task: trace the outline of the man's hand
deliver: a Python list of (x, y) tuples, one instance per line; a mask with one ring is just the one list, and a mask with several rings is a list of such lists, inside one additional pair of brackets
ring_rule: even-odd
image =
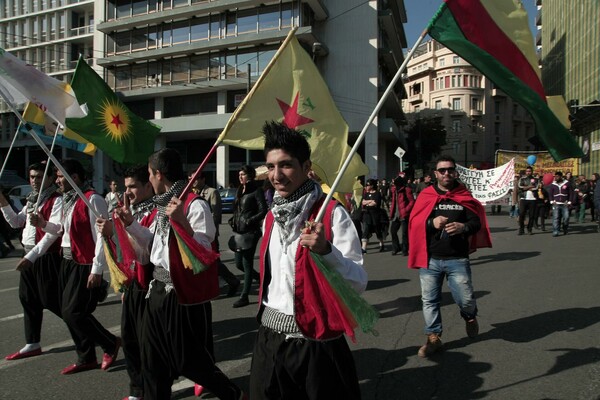
[(102, 279), (102, 275), (100, 274), (96, 274), (90, 273), (89, 278), (88, 276), (87, 287), (88, 289), (92, 289), (96, 287), (100, 286)]
[(102, 218), (97, 218), (96, 223), (96, 227), (99, 233), (103, 236), (108, 238), (112, 237), (113, 233), (113, 226), (112, 221)]
[(458, 222), (456, 222), (446, 223), (444, 229), (449, 236), (459, 235), (460, 234), (464, 233), (465, 229), (465, 224)]
[(305, 228), (300, 236), (300, 243), (303, 247), (307, 247), (313, 252), (318, 254), (323, 255), (327, 254), (331, 252), (331, 244), (325, 239), (325, 235), (323, 231), (324, 224), (319, 223), (318, 224)]
[(4, 195), (0, 191), (0, 207), (4, 207), (9, 205), (8, 201), (7, 200)]
[(166, 215), (171, 219), (183, 225), (187, 220), (184, 214), (184, 209), (182, 201), (176, 197), (173, 197), (166, 207)]
[(33, 213), (29, 214), (29, 221), (31, 225), (37, 228), (41, 228), (42, 229), (46, 227), (47, 222), (41, 214), (40, 214)]
[(26, 258), (22, 258), (18, 263), (16, 266), (15, 270), (20, 271), (24, 271), (33, 266), (33, 263), (27, 259)]
[(119, 207), (114, 210), (119, 218), (123, 221), (124, 226), (126, 227), (130, 226), (133, 222), (134, 218), (128, 206), (122, 206), (124, 207)]
[(440, 230), (444, 229), (445, 225), (447, 224), (448, 218), (443, 216), (438, 216), (433, 219), (433, 225), (436, 229)]

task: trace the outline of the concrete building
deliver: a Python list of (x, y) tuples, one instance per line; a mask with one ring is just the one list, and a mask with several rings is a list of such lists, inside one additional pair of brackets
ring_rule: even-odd
[[(446, 129), (446, 144), (442, 149), (442, 154), (452, 155), (459, 164), (483, 169), (493, 167), (495, 159), (495, 153), (497, 149), (527, 151), (536, 149), (530, 140), (535, 136), (534, 122), (525, 110), (493, 85), (489, 80), (462, 58), (434, 40), (429, 40), (419, 46), (413, 58), (409, 61), (404, 82), (408, 98), (402, 102), (409, 125), (418, 119), (437, 118)], [(424, 160), (425, 170), (434, 167)], [(418, 138), (410, 138), (407, 140), (418, 140)]]
[[(77, 46), (71, 45), (67, 54), (81, 53), (89, 56), (96, 69), (134, 112), (163, 128), (155, 147), (169, 146), (179, 151), (188, 170), (194, 170), (205, 156), (237, 105), (262, 72), (291, 28), (298, 26), (297, 37), (314, 59), (329, 87), (333, 98), (349, 126), (351, 142), (356, 138), (403, 59), (403, 48), (407, 47), (402, 24), (407, 21), (403, 1), (315, 0), (266, 1), (248, 0), (103, 0), (90, 1), (62, 0), (62, 3), (75, 3), (93, 11), (85, 21), (94, 22), (93, 46), (90, 42)], [(398, 170), (398, 159), (392, 154), (403, 141), (398, 126), (403, 117), (401, 106), (403, 86), (399, 84), (368, 131), (361, 153), (373, 176), (393, 174)], [(237, 170), (243, 164), (261, 165), (264, 160), (261, 152), (249, 152), (224, 145), (218, 148), (216, 158), (205, 168), (210, 184), (226, 186), (231, 182), (237, 185)], [(14, 32), (0, 38), (0, 45), (13, 52), (11, 42), (18, 33), (19, 20), (27, 20), (34, 3), (53, 4), (60, 1), (29, 0), (28, 5), (19, 9), (20, 0), (9, 0), (0, 17), (0, 30), (8, 23), (15, 25)], [(103, 170), (102, 176), (112, 174), (120, 168), (104, 161), (95, 163), (96, 171)], [(6, 137), (1, 137), (0, 146), (6, 147)]]
[(580, 161), (579, 171), (589, 178), (592, 173), (600, 172), (600, 29), (598, 23), (598, 15), (600, 15), (600, 3), (596, 0), (581, 0), (570, 4), (559, 0), (536, 0), (538, 11), (536, 22), (538, 29), (536, 39), (542, 67), (542, 79), (547, 95), (562, 95), (571, 109), (572, 123), (571, 129), (577, 136), (585, 155)]

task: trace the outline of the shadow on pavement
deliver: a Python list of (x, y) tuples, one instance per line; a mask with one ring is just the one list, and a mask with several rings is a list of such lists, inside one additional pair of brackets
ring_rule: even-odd
[[(375, 399), (374, 393), (398, 393), (389, 400), (402, 399), (418, 400), (423, 399), (454, 399), (458, 400), (484, 398), (485, 393), (476, 394), (476, 390), (483, 385), (483, 379), (480, 375), (492, 369), (491, 364), (471, 361), (471, 356), (458, 352), (444, 351), (425, 361), (417, 368), (401, 369), (409, 357), (417, 357), (418, 347), (412, 347), (391, 351), (383, 351), (376, 349), (366, 349), (353, 352), (359, 371), (359, 378), (361, 382), (361, 391), (363, 400)], [(381, 370), (368, 369), (360, 370), (361, 365), (368, 366), (372, 358), (383, 359)]]
[[(372, 305), (376, 310), (380, 312), (380, 318), (388, 318), (409, 313), (422, 311), (421, 296), (412, 296), (410, 297), (400, 297), (394, 300)], [(443, 292), (440, 306), (442, 307), (448, 305), (454, 304), (454, 300), (449, 292)], [(486, 291), (475, 291), (474, 295), (476, 299), (480, 299), (492, 292)]]
[(486, 255), (471, 259), (471, 266), (478, 265), (486, 264), (492, 262), (512, 260), (514, 261), (518, 261), (536, 257), (542, 254), (540, 251), (532, 251), (530, 252), (509, 252), (493, 254)]
[(372, 290), (376, 290), (389, 287), (410, 281), (409, 279), (385, 279), (383, 280), (369, 280), (366, 290), (368, 291)]

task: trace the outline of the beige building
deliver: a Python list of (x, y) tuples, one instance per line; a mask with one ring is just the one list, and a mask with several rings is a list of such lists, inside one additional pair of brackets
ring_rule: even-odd
[[(418, 47), (413, 58), (409, 61), (404, 82), (408, 98), (403, 101), (403, 108), (409, 124), (418, 119), (438, 118), (446, 131), (446, 144), (442, 150), (442, 154), (448, 154), (454, 157), (459, 164), (483, 169), (493, 167), (495, 160), (495, 153), (498, 149), (528, 151), (536, 149), (534, 137), (535, 129), (533, 121), (525, 110), (493, 85), (490, 81), (466, 61), (432, 39)], [(428, 160), (423, 160), (426, 170)], [(418, 140), (418, 138), (408, 138), (408, 140)]]

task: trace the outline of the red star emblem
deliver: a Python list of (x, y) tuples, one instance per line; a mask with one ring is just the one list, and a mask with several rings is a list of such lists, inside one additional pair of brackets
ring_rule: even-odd
[(123, 123), (120, 118), (120, 114), (114, 115), (111, 114), (112, 119), (111, 123), (115, 126), (117, 130), (120, 129), (120, 125), (123, 125)]
[(295, 97), (293, 104), (291, 106), (279, 99), (276, 99), (282, 111), (284, 116), (283, 123), (289, 128), (294, 129), (301, 126), (315, 121), (311, 119), (298, 114), (298, 110), (299, 92), (298, 92)]

